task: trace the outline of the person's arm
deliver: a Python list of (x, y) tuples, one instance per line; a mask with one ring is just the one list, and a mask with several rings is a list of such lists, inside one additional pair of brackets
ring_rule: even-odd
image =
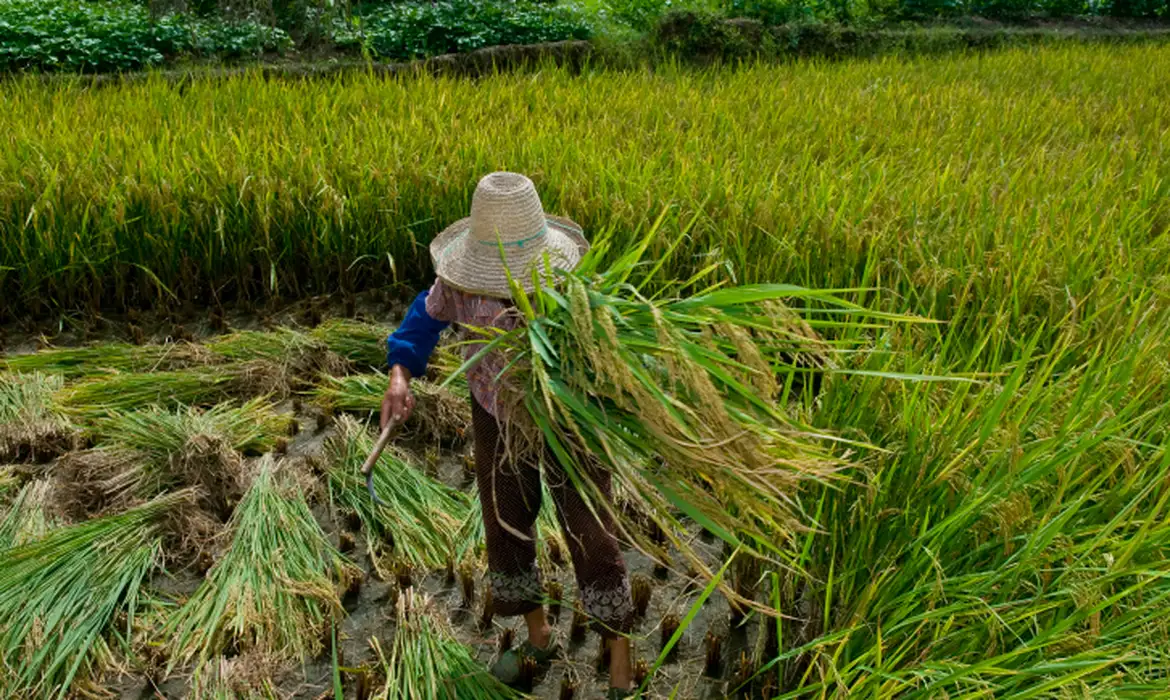
[(414, 408), (414, 398), (409, 384), (412, 377), (424, 375), (430, 357), (442, 331), (450, 325), (449, 321), (434, 318), (427, 311), (427, 301), (430, 291), (423, 291), (413, 301), (400, 325), (387, 339), (387, 363), (390, 368), (390, 381), (382, 402), (381, 417), (381, 427), (385, 427), (391, 418), (399, 422), (406, 420)]

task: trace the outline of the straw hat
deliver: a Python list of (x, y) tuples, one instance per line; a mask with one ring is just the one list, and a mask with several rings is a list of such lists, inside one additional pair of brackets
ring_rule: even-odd
[(532, 270), (543, 261), (546, 251), (554, 269), (573, 270), (589, 247), (580, 226), (568, 219), (546, 215), (532, 181), (524, 175), (507, 172), (494, 172), (481, 179), (474, 194), (469, 217), (459, 220), (440, 233), (429, 247), (437, 275), (452, 286), (466, 292), (501, 298), (511, 298), (506, 269), (528, 292), (533, 290)]

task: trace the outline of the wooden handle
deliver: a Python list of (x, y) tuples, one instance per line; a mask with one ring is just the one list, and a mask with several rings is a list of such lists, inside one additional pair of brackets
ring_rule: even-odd
[(382, 431), (370, 454), (367, 458), (361, 469), (362, 475), (368, 475), (384, 450), (402, 423), (391, 420)]

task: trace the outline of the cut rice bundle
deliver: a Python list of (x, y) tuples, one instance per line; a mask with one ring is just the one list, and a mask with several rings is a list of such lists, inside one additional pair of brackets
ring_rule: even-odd
[(393, 328), (380, 325), (345, 319), (332, 319), (321, 324), (309, 332), (310, 336), (323, 344), (330, 350), (353, 364), (359, 371), (379, 369), (385, 367), (386, 349), (386, 340)]
[(0, 550), (16, 547), (38, 540), (59, 524), (51, 509), (50, 498), (52, 494), (52, 483), (46, 479), (39, 479), (28, 482), (18, 493), (0, 523)]
[(206, 351), (197, 345), (189, 343), (173, 343), (139, 346), (120, 343), (110, 343), (84, 347), (48, 349), (31, 353), (0, 358), (0, 370), (18, 373), (36, 372), (59, 375), (72, 379), (104, 375), (113, 371), (126, 372), (142, 372), (178, 369), (207, 363), (212, 359)]
[(327, 445), (329, 463), (327, 468), (330, 499), (334, 505), (359, 517), (373, 562), (380, 576), (387, 577), (393, 573), (395, 564), (400, 562), (414, 568), (434, 569), (446, 565), (454, 555), (459, 530), (469, 511), (469, 500), (466, 495), (436, 481), (409, 464), (402, 455), (388, 448), (374, 467), (373, 484), (384, 506), (372, 503), (360, 469), (375, 443), (363, 425), (348, 417), (342, 417), (338, 424), (339, 432)]
[[(448, 441), (464, 438), (471, 426), (470, 402), (465, 396), (460, 396), (451, 389), (423, 380), (411, 382), (416, 404), (410, 418), (402, 428), (403, 439), (418, 438), (435, 441)], [(375, 416), (379, 414), (388, 382), (387, 376), (382, 374), (363, 374), (337, 378), (325, 376), (313, 391), (314, 401), (326, 408)]]
[(372, 638), (371, 643), (385, 674), (385, 685), (379, 693), (373, 696), (377, 700), (416, 700), (421, 697), (436, 700), (503, 700), (523, 697), (519, 692), (503, 684), (475, 659), (470, 650), (456, 640), (451, 629), (434, 609), (429, 599), (408, 590), (401, 594), (397, 603), (397, 628), (393, 643), (388, 654), (384, 652), (377, 638)]
[(26, 374), (0, 375), (0, 462), (42, 462), (75, 448), (78, 435), (54, 404), (54, 396), (65, 383), (62, 377), (33, 372)]
[(230, 361), (239, 362), (264, 360), (280, 368), (293, 388), (303, 388), (309, 385), (318, 374), (347, 374), (351, 366), (347, 360), (330, 349), (327, 344), (311, 335), (289, 328), (282, 328), (271, 331), (241, 331), (216, 338), (206, 343), (207, 350)]
[(164, 514), (190, 497), (190, 493), (180, 492), (162, 497), (125, 513), (53, 530), (38, 540), (0, 552), (0, 648), (6, 671), (0, 675), (0, 692), (5, 697), (64, 698), (76, 689), (77, 682), (94, 680), (111, 659), (111, 645), (130, 638), (141, 588), (155, 565), (160, 552), (159, 521)]
[(120, 412), (135, 410), (145, 406), (159, 406), (165, 408), (196, 406), (206, 407), (234, 399), (262, 396), (281, 398), (288, 396), (290, 391), (284, 371), (276, 364), (263, 360), (205, 366), (173, 371), (142, 373), (115, 373), (82, 381), (58, 391), (55, 398), (56, 402), (66, 413), (85, 419), (94, 419), (113, 416)]
[(253, 483), (232, 516), (230, 543), (224, 556), (214, 564), (203, 583), (167, 624), (164, 631), (172, 652), (169, 670), (193, 661), (203, 665), (229, 648), (295, 662), (320, 653), (324, 627), (342, 611), (338, 592), (359, 572), (331, 545), (285, 467), (266, 456), (260, 461)]
[[(803, 356), (823, 357), (830, 346), (814, 332), (823, 323), (838, 328), (869, 328), (877, 315), (828, 294), (785, 285), (763, 285), (720, 289), (718, 284), (687, 295), (704, 276), (665, 286), (655, 299), (644, 298), (632, 276), (652, 280), (670, 255), (644, 265), (640, 260), (657, 233), (653, 229), (643, 241), (602, 273), (598, 263), (608, 254), (609, 241), (600, 239), (574, 272), (536, 279), (537, 291), (528, 295), (513, 279), (513, 297), (528, 323), (513, 332), (496, 335), (484, 350), (498, 349), (513, 367), (522, 390), (515, 398), (531, 421), (512, 432), (516, 449), (533, 449), (547, 441), (581, 493), (596, 508), (614, 511), (627, 538), (651, 550), (658, 548), (602, 497), (582, 465), (598, 459), (641, 510), (673, 525), (665, 534), (699, 574), (713, 575), (684, 536), (680, 516), (685, 516), (733, 545), (765, 557), (784, 558), (783, 543), (811, 523), (799, 508), (798, 491), (807, 480), (828, 480), (838, 465), (825, 448), (825, 436), (795, 419), (777, 402), (785, 377), (800, 371)], [(783, 303), (794, 300), (805, 305), (800, 314)], [(819, 321), (820, 308), (833, 316)]]
[[(79, 478), (78, 487), (95, 489), (101, 501), (129, 493), (145, 498), (177, 485), (199, 487), (200, 501), (206, 510), (225, 521), (243, 493), (244, 470), (240, 452), (256, 454), (271, 450), (281, 436), (287, 433), (290, 418), (275, 413), (264, 400), (256, 399), (239, 406), (221, 404), (208, 409), (188, 408), (171, 411), (155, 408), (116, 415), (95, 421), (92, 431), (109, 448), (102, 452), (96, 451), (77, 465), (97, 461), (100, 468), (91, 472), (97, 479), (78, 471), (68, 458), (63, 467)], [(128, 468), (112, 472), (119, 461)]]
[(275, 687), (274, 678), (287, 669), (287, 662), (259, 652), (247, 652), (231, 658), (216, 657), (201, 665), (192, 673), (190, 697), (202, 700), (278, 700), (282, 697)]
[(127, 413), (121, 413), (95, 421), (90, 432), (97, 440), (136, 449), (163, 460), (179, 451), (195, 434), (221, 437), (233, 449), (246, 454), (260, 454), (272, 450), (281, 437), (287, 434), (292, 417), (276, 413), (268, 402), (258, 398), (241, 404), (223, 403), (207, 409), (184, 407), (173, 410), (152, 407)]

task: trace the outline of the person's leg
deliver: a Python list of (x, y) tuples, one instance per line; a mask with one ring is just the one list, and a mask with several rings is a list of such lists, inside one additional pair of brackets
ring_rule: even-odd
[(540, 470), (531, 464), (516, 464), (507, 457), (500, 426), (496, 419), (473, 399), (472, 408), (477, 486), (481, 502), (493, 606), (495, 614), (502, 616), (524, 616), (530, 632), (536, 632), (531, 642), (539, 648), (542, 638), (547, 645), (547, 624), (538, 624), (543, 614), (543, 588), (536, 560), (535, 524), (541, 500)]
[[(627, 573), (612, 518), (599, 503), (594, 513), (552, 456), (546, 455), (546, 477), (558, 512), (558, 517), (569, 548), (585, 612), (592, 617), (599, 632), (607, 639), (610, 646), (610, 686), (628, 690), (632, 682), (630, 643), (625, 635), (632, 627), (633, 609)], [(610, 499), (610, 474), (595, 467), (588, 473), (606, 500)]]

